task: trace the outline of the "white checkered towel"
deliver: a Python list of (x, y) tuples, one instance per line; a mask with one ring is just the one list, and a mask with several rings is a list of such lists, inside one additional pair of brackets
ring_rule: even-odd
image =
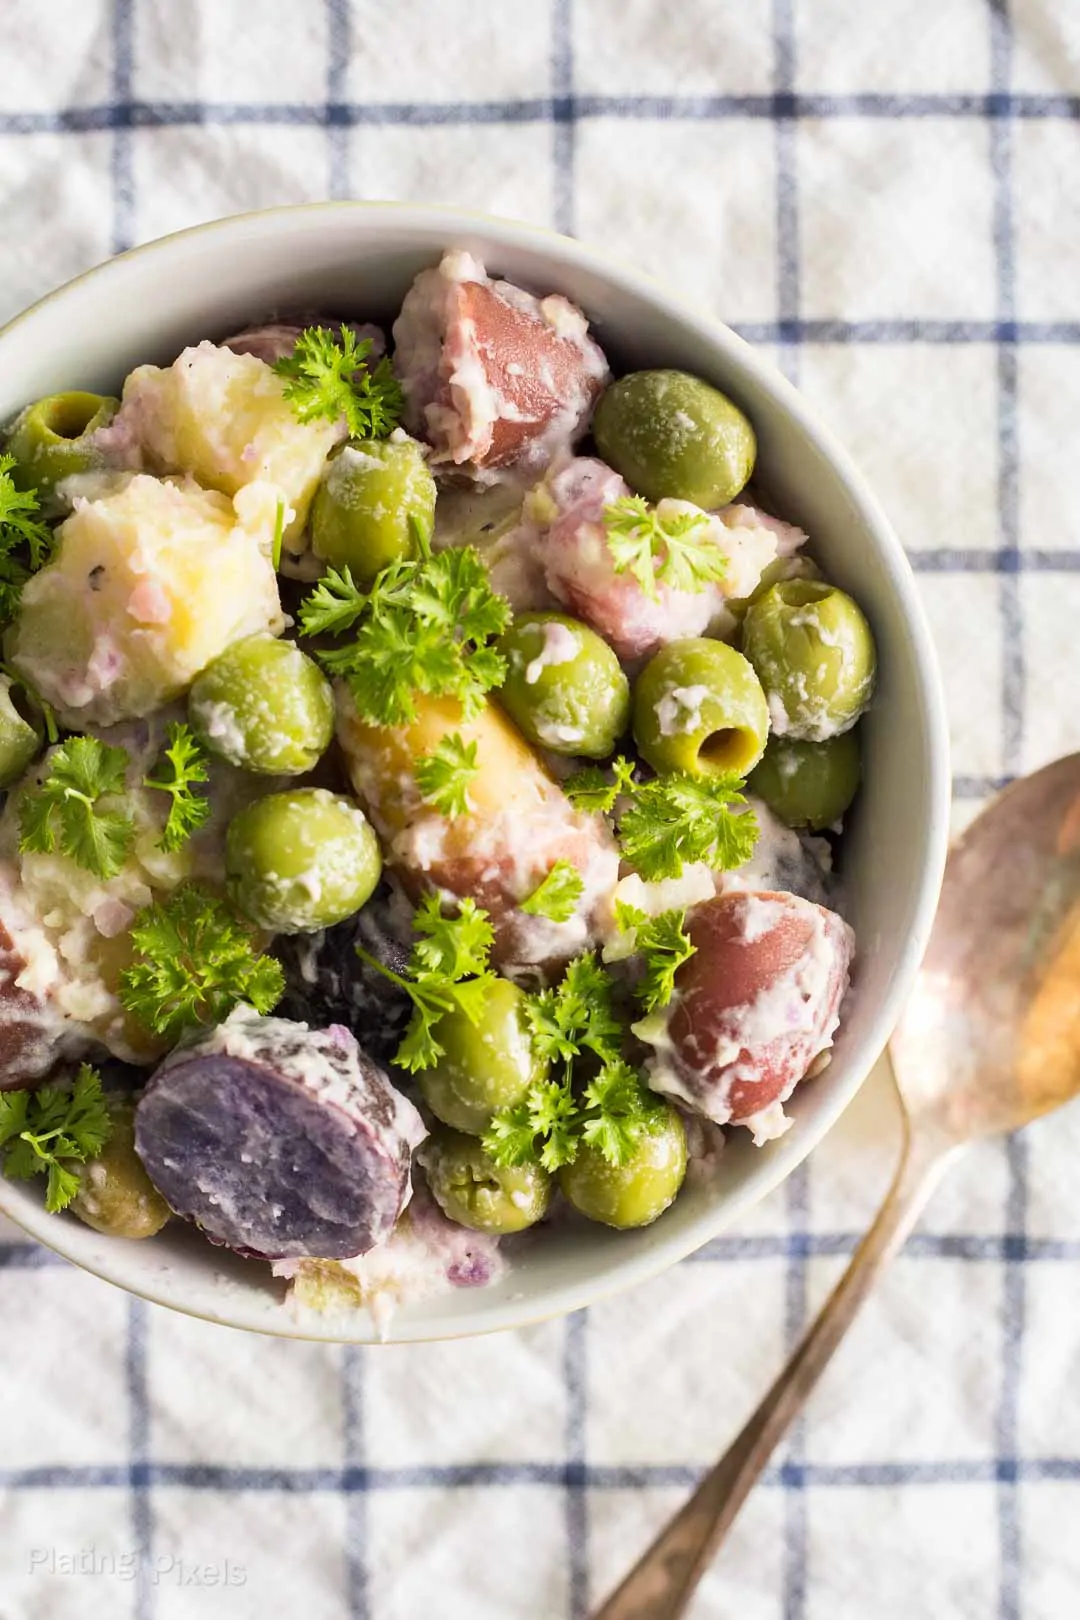
[[(911, 550), (946, 667), (960, 822), (1005, 778), (1078, 746), (1080, 293), (1080, 3), (1058, 0), (499, 0), (3, 0), (0, 4), (0, 318), (114, 249), (231, 210), (332, 195), (440, 200), (556, 224), (654, 269), (763, 345), (817, 402), (864, 465)], [(735, 1230), (660, 1280), (572, 1319), (489, 1340), (369, 1352), (264, 1340), (210, 1327), (134, 1302), (0, 1228), (0, 1620), (296, 1620), (569, 1620), (599, 1598), (742, 1422), (841, 1267), (885, 1187), (898, 1144), (896, 1111), (879, 1076), (807, 1168)], [(849, 1339), (798, 1432), (751, 1501), (692, 1612), (703, 1620), (1071, 1620), (1080, 1613), (1080, 1113), (1072, 1110), (1007, 1145), (980, 1147), (957, 1171)]]

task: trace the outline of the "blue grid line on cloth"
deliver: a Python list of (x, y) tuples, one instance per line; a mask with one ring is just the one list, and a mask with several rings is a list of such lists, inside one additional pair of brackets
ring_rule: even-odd
[[(908, 1240), (904, 1250), (905, 1259), (954, 1259), (969, 1262), (1080, 1262), (1080, 1240), (1033, 1238), (1022, 1232), (990, 1234), (915, 1232)], [(851, 1255), (863, 1235), (860, 1231), (821, 1233), (794, 1231), (787, 1234), (724, 1235), (710, 1240), (678, 1263), (687, 1264), (715, 1261), (833, 1257)], [(33, 1242), (18, 1241), (0, 1245), (0, 1270), (40, 1269), (70, 1265), (62, 1256)]]
[[(1016, 120), (1080, 120), (1080, 96), (1040, 94), (808, 94), (789, 91), (771, 94), (676, 96), (577, 94), (567, 84), (552, 96), (488, 101), (355, 102), (342, 99), (323, 103), (162, 101), (132, 99), (129, 85), (106, 104), (0, 114), (0, 135), (89, 132), (119, 128), (234, 124), (324, 126), (355, 126), (555, 123), (568, 126), (582, 119), (636, 119), (666, 121), (711, 121), (737, 117), (787, 121), (868, 118), (887, 120), (953, 118), (1007, 123)], [(130, 42), (130, 0), (117, 0), (115, 35), (125, 34)], [(566, 0), (557, 0), (557, 13)]]
[[(315, 1492), (358, 1494), (426, 1489), (464, 1489), (517, 1486), (566, 1487), (568, 1470), (564, 1463), (479, 1462), (466, 1464), (344, 1468), (312, 1467), (295, 1469), (204, 1464), (154, 1463), (146, 1466), (147, 1479), (152, 1485), (204, 1492), (299, 1495)], [(793, 1490), (866, 1488), (887, 1490), (907, 1486), (940, 1486), (989, 1483), (1080, 1482), (1080, 1458), (1052, 1457), (1032, 1458), (950, 1459), (934, 1461), (829, 1464), (785, 1461), (768, 1467), (759, 1482), (767, 1489)], [(119, 1464), (102, 1465), (44, 1465), (23, 1469), (0, 1469), (0, 1489), (34, 1490), (63, 1489), (122, 1490), (128, 1486), (130, 1469)], [(701, 1464), (667, 1463), (663, 1464), (586, 1465), (584, 1473), (589, 1489), (609, 1491), (670, 1487), (693, 1488), (705, 1472)]]
[(148, 1620), (152, 1607), (150, 1574), (153, 1549), (153, 1511), (150, 1493), (150, 1416), (146, 1341), (148, 1324), (146, 1303), (138, 1298), (132, 1298), (128, 1304), (125, 1377), (129, 1409), (129, 1455), (128, 1478), (131, 1495), (131, 1515), (134, 1546), (138, 1553), (135, 1584), (135, 1620)]
[(553, 216), (555, 228), (568, 234), (573, 234), (575, 221), (575, 121), (572, 0), (552, 0), (551, 101), (550, 115), (553, 128), (554, 195)]
[[(129, 1448), (128, 1481), (133, 1542), (136, 1553), (134, 1600), (135, 1620), (151, 1620), (154, 1606), (150, 1576), (154, 1543), (153, 1510), (150, 1476), (150, 1417), (147, 1356), (147, 1307), (143, 1300), (133, 1297), (127, 1303), (125, 1377), (129, 1426)], [(110, 167), (113, 252), (122, 252), (133, 244), (135, 237), (135, 183), (133, 142), (130, 128), (122, 119), (114, 123)], [(134, 75), (134, 0), (112, 0), (113, 91), (118, 107), (130, 102)]]
[[(134, 0), (114, 0), (112, 11), (113, 87), (115, 105), (110, 118), (102, 127), (113, 130), (111, 161), (112, 215), (112, 246), (114, 254), (131, 247), (134, 240), (134, 167), (130, 122), (121, 111), (130, 106), (133, 82), (134, 48)], [(0, 128), (0, 133), (18, 133)]]
[(569, 1609), (572, 1620), (583, 1620), (588, 1612), (589, 1533), (587, 1488), (592, 1476), (586, 1452), (587, 1381), (587, 1311), (583, 1310), (568, 1316), (565, 1326), (563, 1372), (566, 1389), (566, 1464), (562, 1472), (565, 1501), (568, 1568)]
[[(369, 1526), (366, 1483), (362, 1488), (346, 1491), (345, 1524), (346, 1612), (349, 1620), (368, 1620), (371, 1615), (368, 1566)], [(362, 1348), (346, 1345), (343, 1349), (342, 1373), (343, 1451), (346, 1477), (356, 1476), (365, 1480), (364, 1365)]]
[(328, 142), (328, 196), (336, 201), (349, 196), (349, 122), (345, 114), (347, 103), (348, 71), (352, 40), (350, 0), (326, 0), (328, 53), (326, 122)]
[(845, 320), (837, 318), (813, 318), (783, 322), (731, 323), (732, 329), (750, 343), (881, 344), (1074, 344), (1080, 341), (1080, 322), (1065, 321), (1048, 322), (1009, 320), (915, 319)]
[(1072, 573), (1080, 571), (1080, 549), (1064, 549), (1060, 551), (1023, 551), (1008, 547), (1001, 550), (935, 548), (927, 551), (909, 553), (908, 560), (916, 573), (993, 573), (1005, 575), (1024, 573)]
[[(1023, 741), (1025, 682), (1022, 612), (1016, 568), (1000, 572), (999, 586), (1002, 635), (1002, 761), (1007, 772), (1018, 769)], [(997, 345), (998, 402), (997, 410), (999, 530), (1003, 555), (1019, 557), (1017, 394), (1018, 363), (1015, 345)], [(990, 130), (990, 152), (993, 181), (993, 231), (998, 319), (1006, 323), (1015, 318), (1015, 237), (1011, 121), (993, 121)], [(1025, 1318), (1025, 1279), (1022, 1264), (1010, 1257), (1005, 1258), (1002, 1321), (1002, 1378), (995, 1432), (999, 1460), (1016, 1454), (1019, 1427), (1020, 1360)], [(1023, 1568), (1016, 1478), (998, 1476), (997, 1497), (999, 1548), (999, 1620), (1020, 1620)], [(991, 87), (995, 93), (1007, 94), (1012, 71), (1012, 27), (1008, 0), (990, 0)], [(1005, 1146), (1009, 1179), (1005, 1220), (1007, 1231), (1023, 1233), (1027, 1214), (1027, 1149), (1020, 1136), (1013, 1136)]]
[[(774, 77), (774, 147), (776, 184), (777, 327), (779, 365), (790, 381), (799, 384), (800, 241), (797, 134), (794, 106), (796, 47), (793, 0), (772, 0), (772, 34)], [(785, 1486), (783, 1502), (783, 1565), (781, 1573), (781, 1601), (784, 1620), (801, 1620), (805, 1609), (808, 1531), (806, 1498), (801, 1486), (793, 1488), (796, 1474), (784, 1472), (780, 1476)], [(783, 1332), (785, 1353), (791, 1355), (805, 1330), (808, 1313), (808, 1274), (806, 1253), (795, 1243), (789, 1243), (786, 1256)], [(801, 1164), (786, 1183), (784, 1202), (789, 1238), (805, 1230), (808, 1223), (810, 1188), (809, 1165)], [(805, 1423), (800, 1419), (793, 1425), (782, 1454), (785, 1463), (798, 1464), (805, 1448)]]

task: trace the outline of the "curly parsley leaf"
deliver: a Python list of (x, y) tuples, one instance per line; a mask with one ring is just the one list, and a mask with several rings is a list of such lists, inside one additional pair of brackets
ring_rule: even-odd
[(365, 595), (347, 571), (329, 573), (299, 610), (303, 634), (355, 632), (350, 643), (317, 653), (328, 673), (346, 679), (360, 717), (378, 726), (397, 726), (416, 719), (415, 694), (458, 698), (467, 719), (479, 712), (486, 692), (503, 681), (507, 664), (491, 643), (505, 628), (511, 615), (508, 602), (492, 590), (486, 567), (473, 547), (450, 548), (433, 555), (426, 534), (416, 529), (418, 555), (393, 562), (379, 574)]
[(471, 807), (467, 789), (478, 770), (476, 740), (466, 744), (458, 733), (452, 733), (442, 739), (434, 749), (418, 761), (415, 770), (415, 777), (422, 799), (451, 819), (467, 814)]
[(601, 767), (589, 766), (571, 775), (564, 784), (564, 791), (576, 809), (588, 812), (612, 813), (619, 796), (634, 789), (635, 765), (623, 756), (618, 756), (611, 763), (611, 778)]
[(617, 573), (629, 572), (650, 598), (658, 595), (658, 582), (683, 592), (698, 593), (709, 583), (724, 580), (728, 561), (714, 540), (709, 514), (698, 509), (671, 511), (671, 503), (664, 503), (664, 509), (650, 506), (642, 496), (629, 495), (606, 506), (603, 518), (608, 547)]
[(331, 329), (320, 326), (306, 328), (297, 339), (292, 354), (275, 361), (273, 370), (286, 381), (285, 395), (299, 421), (306, 422), (322, 418), (334, 421), (344, 418), (352, 439), (386, 439), (400, 420), (404, 409), (404, 394), (387, 357), (380, 360), (372, 370), (367, 363), (372, 348), (371, 339), (358, 340), (351, 327), (341, 325), (339, 342)]
[(551, 1173), (574, 1161), (583, 1143), (597, 1150), (612, 1167), (627, 1164), (643, 1134), (664, 1105), (645, 1085), (639, 1073), (618, 1057), (606, 1063), (578, 1096), (569, 1077), (536, 1081), (520, 1103), (496, 1113), (483, 1139), (484, 1149), (498, 1166), (538, 1163)]
[(572, 1162), (577, 1152), (579, 1136), (579, 1104), (572, 1091), (569, 1078), (540, 1080), (533, 1083), (523, 1101), (511, 1108), (496, 1112), (482, 1145), (498, 1165), (507, 1166), (536, 1162), (551, 1173)]
[(0, 1161), (5, 1175), (11, 1179), (29, 1179), (38, 1174), (47, 1174), (46, 1209), (54, 1214), (67, 1206), (80, 1188), (80, 1165), (99, 1155), (111, 1132), (111, 1122), (98, 1071), (83, 1063), (70, 1086), (48, 1085), (33, 1091), (19, 1090), (0, 1093)]
[(651, 1013), (669, 1005), (675, 990), (675, 976), (680, 966), (696, 953), (696, 949), (685, 930), (685, 911), (674, 909), (653, 917), (620, 901), (615, 903), (616, 920), (620, 930), (633, 937), (633, 950), (645, 958), (645, 971), (635, 990), (646, 1012)]
[(676, 772), (634, 785), (632, 803), (619, 820), (619, 839), (624, 857), (647, 882), (680, 876), (686, 863), (704, 862), (714, 869), (725, 870), (743, 865), (752, 855), (759, 831), (754, 812), (736, 808), (746, 804), (743, 780), (728, 773), (699, 778)]
[(580, 873), (572, 863), (564, 859), (558, 859), (537, 887), (521, 904), (520, 910), (529, 915), (540, 916), (557, 923), (567, 922), (574, 914), (577, 903), (584, 890), (584, 881)]
[(445, 1013), (458, 1010), (474, 1025), (480, 1020), (495, 976), (488, 964), (494, 933), (486, 913), (470, 899), (462, 900), (457, 917), (443, 916), (438, 895), (428, 894), (413, 917), (413, 928), (418, 936), (413, 945), (407, 976), (391, 970), (358, 945), (355, 952), (361, 959), (407, 993), (413, 1004), (412, 1017), (393, 1061), (411, 1073), (434, 1066), (445, 1051), (437, 1037), (437, 1025)]
[(339, 635), (351, 628), (364, 614), (369, 605), (369, 594), (356, 584), (349, 569), (347, 565), (341, 570), (330, 568), (300, 607), (298, 616), (302, 635), (313, 635), (323, 633)]
[(17, 464), (14, 456), (0, 453), (0, 623), (6, 623), (15, 617), (19, 610), (22, 589), (28, 579), (52, 559), (55, 542), (52, 530), (40, 517), (40, 507), (36, 491), (17, 489), (11, 475)]
[(645, 1084), (639, 1072), (621, 1059), (605, 1065), (584, 1091), (581, 1130), (581, 1139), (598, 1151), (608, 1164), (618, 1167), (629, 1162), (642, 1136), (663, 1109), (663, 1103)]
[(533, 995), (526, 1004), (526, 1013), (537, 1052), (543, 1060), (572, 1062), (581, 1052), (588, 1051), (604, 1063), (620, 1056), (624, 1026), (615, 1009), (615, 986), (610, 976), (591, 952), (570, 961), (559, 986)]
[(164, 852), (175, 852), (207, 821), (211, 813), (211, 806), (207, 797), (198, 791), (194, 785), (208, 781), (207, 755), (187, 724), (173, 723), (169, 725), (167, 745), (155, 769), (157, 774), (144, 778), (143, 786), (168, 793), (172, 800), (159, 843)]
[(218, 1024), (241, 1002), (249, 1003), (260, 1015), (270, 1013), (284, 992), (284, 971), (275, 959), (258, 953), (251, 930), (236, 917), (227, 904), (195, 884), (187, 884), (138, 913), (131, 932), (135, 953), (132, 965), (120, 973), (120, 1001), (150, 1030), (173, 1042), (192, 1026)]
[(128, 755), (124, 749), (107, 745), (91, 737), (76, 736), (57, 747), (47, 761), (45, 776), (39, 787), (26, 789), (20, 805), (20, 851), (52, 854), (57, 850), (104, 880), (120, 871), (133, 844), (135, 828), (131, 817), (119, 808), (109, 808), (124, 792)]

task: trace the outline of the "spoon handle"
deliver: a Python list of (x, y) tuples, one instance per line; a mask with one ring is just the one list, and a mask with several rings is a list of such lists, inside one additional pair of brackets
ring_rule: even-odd
[(796, 1352), (729, 1448), (615, 1591), (595, 1614), (592, 1620), (677, 1620), (780, 1439), (796, 1418), (886, 1263), (902, 1246), (947, 1165), (958, 1150), (955, 1144), (908, 1135), (899, 1167), (878, 1216), (856, 1250), (849, 1265)]

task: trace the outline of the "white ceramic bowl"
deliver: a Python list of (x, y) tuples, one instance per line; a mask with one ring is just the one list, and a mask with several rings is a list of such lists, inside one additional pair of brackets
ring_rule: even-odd
[[(0, 423), (33, 398), (72, 387), (116, 392), (126, 372), (144, 360), (168, 364), (187, 343), (224, 335), (274, 311), (322, 310), (378, 320), (392, 319), (413, 276), (450, 245), (468, 247), (494, 272), (539, 292), (559, 291), (583, 306), (617, 371), (646, 366), (674, 366), (700, 374), (732, 395), (750, 416), (759, 438), (759, 474), (771, 510), (805, 527), (828, 574), (858, 599), (874, 626), (880, 657), (879, 693), (864, 726), (864, 784), (845, 843), (845, 876), (859, 949), (855, 987), (830, 1068), (795, 1095), (795, 1125), (782, 1139), (758, 1151), (738, 1132), (712, 1181), (689, 1183), (672, 1209), (653, 1227), (625, 1235), (597, 1227), (560, 1228), (531, 1247), (527, 1259), (489, 1289), (453, 1291), (400, 1310), (390, 1330), (392, 1340), (441, 1339), (506, 1328), (575, 1309), (656, 1273), (711, 1239), (786, 1177), (819, 1141), (858, 1089), (889, 1036), (927, 942), (944, 862), (949, 792), (947, 733), (935, 658), (912, 576), (900, 544), (855, 468), (800, 395), (737, 336), (706, 314), (690, 309), (652, 280), (568, 239), (517, 224), (432, 208), (347, 203), (294, 207), (228, 219), (166, 238), (104, 264), (42, 300), (0, 332)], [(366, 1341), (376, 1336), (366, 1311), (348, 1320), (293, 1319), (265, 1265), (235, 1261), (178, 1224), (145, 1244), (102, 1237), (72, 1218), (45, 1215), (38, 1188), (0, 1180), (0, 1208), (34, 1237), (79, 1265), (137, 1294), (203, 1318), (280, 1335)]]

